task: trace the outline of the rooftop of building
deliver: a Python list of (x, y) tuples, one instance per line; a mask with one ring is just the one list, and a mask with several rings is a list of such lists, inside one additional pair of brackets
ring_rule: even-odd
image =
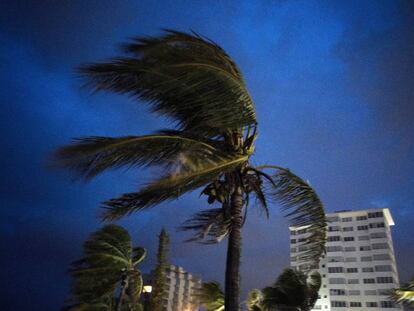
[[(341, 210), (333, 212), (326, 213), (327, 218), (328, 217), (332, 217), (337, 216), (341, 218), (359, 216), (361, 216), (365, 214), (378, 212), (382, 212), (389, 226), (391, 226), (395, 225), (395, 224), (390, 211), (389, 208), (368, 208), (370, 209), (358, 210)], [(291, 230), (305, 229), (305, 228), (309, 227), (308, 224), (307, 226), (303, 226), (297, 227), (293, 226), (288, 228)]]
[(332, 213), (327, 213), (326, 216), (329, 217), (336, 216), (343, 217), (347, 217), (358, 216), (362, 214), (365, 214), (375, 212), (383, 212), (385, 218), (390, 226), (396, 225), (395, 224), (390, 211), (389, 208), (369, 208), (371, 209), (359, 210), (344, 210), (336, 211)]

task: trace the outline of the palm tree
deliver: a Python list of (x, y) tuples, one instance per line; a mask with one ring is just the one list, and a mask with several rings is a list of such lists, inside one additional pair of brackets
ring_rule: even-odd
[(218, 282), (210, 282), (208, 283), (203, 283), (200, 292), (197, 297), (201, 305), (208, 311), (223, 311), (225, 303), (224, 300), (224, 294)]
[(400, 288), (396, 289), (394, 289), (391, 293), (391, 298), (397, 303), (408, 306), (414, 308), (414, 279), (412, 279), (412, 280)]
[(133, 248), (130, 236), (126, 230), (121, 227), (114, 225), (106, 225), (101, 229), (94, 233), (84, 244), (85, 257), (80, 260), (73, 263), (70, 272), (74, 280), (72, 288), (72, 298), (69, 305), (64, 309), (73, 311), (110, 310), (122, 311), (120, 310), (136, 311), (141, 310), (139, 303), (138, 303), (143, 283), (141, 274), (137, 269), (137, 265), (143, 261), (146, 255), (146, 249), (139, 247)]
[(225, 282), (226, 311), (237, 311), (239, 306), (239, 273), (241, 250), (241, 231), (250, 197), (255, 196), (258, 205), (268, 214), (268, 201), (273, 198), (282, 205), (292, 226), (308, 226), (309, 238), (309, 250), (302, 260), (318, 261), (324, 249), (326, 222), (323, 207), (317, 195), (308, 184), (285, 168), (274, 166), (253, 167), (249, 161), (254, 152), (254, 143), (257, 136), (257, 122), (255, 109), (239, 69), (232, 59), (215, 43), (196, 34), (190, 34), (167, 30), (164, 35), (156, 38), (137, 38), (124, 47), (125, 55), (104, 63), (86, 65), (80, 69), (88, 84), (93, 90), (104, 90), (129, 95), (141, 104), (147, 104), (155, 114), (162, 115), (175, 122), (173, 130), (164, 130), (149, 135), (112, 138), (104, 137), (86, 137), (56, 152), (57, 165), (71, 169), (87, 179), (109, 169), (123, 167), (158, 167), (165, 171), (149, 184), (136, 191), (102, 203), (107, 209), (103, 216), (104, 220), (116, 220), (126, 215), (152, 207), (162, 202), (175, 199), (188, 192), (204, 187), (202, 193), (206, 195), (209, 203), (218, 202), (220, 206), (199, 213), (183, 225), (183, 230), (196, 230), (193, 240), (214, 244), (228, 235), (228, 243)]
[(247, 302), (248, 309), (252, 311), (309, 311), (312, 309), (318, 298), (318, 292), (321, 286), (321, 277), (319, 273), (315, 271), (310, 272), (309, 274), (299, 271), (291, 269), (285, 269), (272, 286), (267, 287), (262, 290), (253, 290), (249, 295)]

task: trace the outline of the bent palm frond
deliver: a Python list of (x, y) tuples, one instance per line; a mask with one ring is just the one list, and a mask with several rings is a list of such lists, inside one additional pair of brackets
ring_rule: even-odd
[(196, 189), (216, 179), (223, 174), (245, 164), (248, 160), (248, 156), (236, 154), (230, 157), (225, 157), (218, 159), (216, 155), (207, 161), (195, 170), (178, 172), (178, 174), (170, 174), (151, 184), (137, 192), (125, 194), (121, 197), (104, 202), (104, 207), (108, 209), (103, 216), (104, 220), (113, 220), (118, 219), (124, 216), (143, 209), (148, 208), (165, 201), (175, 199), (183, 194)]
[(400, 288), (395, 289), (391, 291), (391, 297), (395, 302), (400, 304), (405, 305), (412, 307), (414, 307), (414, 279)]
[(153, 112), (164, 115), (177, 121), (180, 128), (192, 132), (210, 133), (213, 137), (227, 129), (236, 129), (256, 124), (256, 116), (253, 103), (247, 90), (239, 70), (236, 65), (224, 51), (217, 45), (196, 35), (171, 31), (167, 31), (164, 36), (157, 38), (139, 38), (125, 46), (125, 50), (133, 55), (119, 57), (107, 63), (93, 64), (81, 68), (81, 73), (86, 76), (88, 84), (97, 90), (108, 90), (120, 93), (126, 93), (149, 104)]
[(196, 232), (193, 237), (187, 240), (188, 242), (193, 241), (197, 241), (204, 244), (211, 244), (219, 242), (228, 235), (231, 225), (231, 217), (226, 214), (224, 208), (217, 208), (215, 209), (211, 209), (197, 213), (183, 223), (179, 228), (179, 230), (186, 231), (192, 230)]
[(246, 305), (248, 310), (251, 311), (263, 311), (262, 307), (261, 309), (261, 304), (263, 300), (263, 295), (261, 290), (257, 289), (252, 289), (248, 294), (248, 296), (246, 300)]
[(78, 139), (76, 143), (61, 148), (55, 152), (54, 159), (54, 164), (59, 167), (71, 169), (80, 175), (86, 178), (91, 178), (108, 169), (117, 168), (124, 166), (131, 167), (135, 167), (155, 165), (176, 166), (182, 166), (186, 167), (198, 165), (200, 161), (204, 161), (209, 158), (214, 157), (215, 154), (223, 154), (215, 146), (207, 142), (191, 138), (177, 131), (165, 131), (155, 135), (139, 136), (132, 136), (115, 138), (101, 137), (89, 137)]
[(218, 282), (210, 282), (208, 283), (203, 283), (200, 291), (197, 297), (201, 305), (208, 311), (224, 311), (224, 294)]
[(309, 184), (291, 172), (287, 169), (274, 166), (263, 166), (257, 168), (264, 169), (269, 168), (276, 172), (271, 176), (273, 182), (268, 182), (267, 186), (270, 196), (277, 202), (281, 204), (286, 213), (285, 216), (289, 219), (290, 226), (299, 227), (306, 227), (308, 234), (306, 245), (307, 249), (298, 259), (299, 261), (308, 262), (311, 266), (318, 263), (321, 256), (325, 250), (326, 235), (327, 225), (325, 213), (322, 203), (316, 193)]

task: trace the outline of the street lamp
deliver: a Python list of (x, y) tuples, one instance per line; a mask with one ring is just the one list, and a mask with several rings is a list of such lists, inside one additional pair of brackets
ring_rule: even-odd
[(152, 290), (152, 286), (150, 285), (144, 285), (143, 288), (143, 303), (144, 311), (150, 311), (150, 297)]

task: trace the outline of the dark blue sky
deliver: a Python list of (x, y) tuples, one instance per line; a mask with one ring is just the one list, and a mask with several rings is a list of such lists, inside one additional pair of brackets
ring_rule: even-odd
[[(9, 1), (0, 2), (0, 69), (1, 139), (0, 236), (2, 295), (0, 302), (2, 310), (57, 310), (68, 295), (69, 279), (65, 273), (69, 262), (80, 257), (82, 241), (100, 225), (97, 219), (99, 202), (132, 190), (151, 177), (151, 172), (134, 171), (107, 173), (88, 184), (72, 182), (66, 173), (45, 170), (48, 154), (57, 146), (68, 143), (74, 137), (89, 135), (139, 135), (169, 125), (126, 98), (108, 94), (91, 95), (83, 89), (73, 73), (77, 65), (114, 56), (120, 43), (133, 36), (159, 34), (162, 27), (187, 31), (192, 29), (212, 39), (224, 47), (240, 66), (257, 107), (259, 123), (259, 136), (254, 163), (284, 165), (312, 183), (329, 211), (389, 206), (396, 222), (393, 233), (400, 274), (403, 280), (414, 274), (413, 218), (414, 214), (414, 6), (412, 1), (218, 1), (83, 1)], [(223, 280), (225, 245), (203, 246), (181, 243), (187, 235), (175, 232), (175, 228), (188, 216), (206, 204), (194, 193), (180, 200), (131, 217), (120, 222), (128, 228), (137, 244), (148, 247), (150, 254), (143, 268), (148, 270), (154, 261), (157, 233), (164, 225), (172, 234), (171, 261), (208, 280)], [(268, 285), (289, 262), (289, 250), (287, 225), (275, 205), (269, 221), (253, 209), (244, 230), (242, 281), (243, 293), (252, 288)]]

